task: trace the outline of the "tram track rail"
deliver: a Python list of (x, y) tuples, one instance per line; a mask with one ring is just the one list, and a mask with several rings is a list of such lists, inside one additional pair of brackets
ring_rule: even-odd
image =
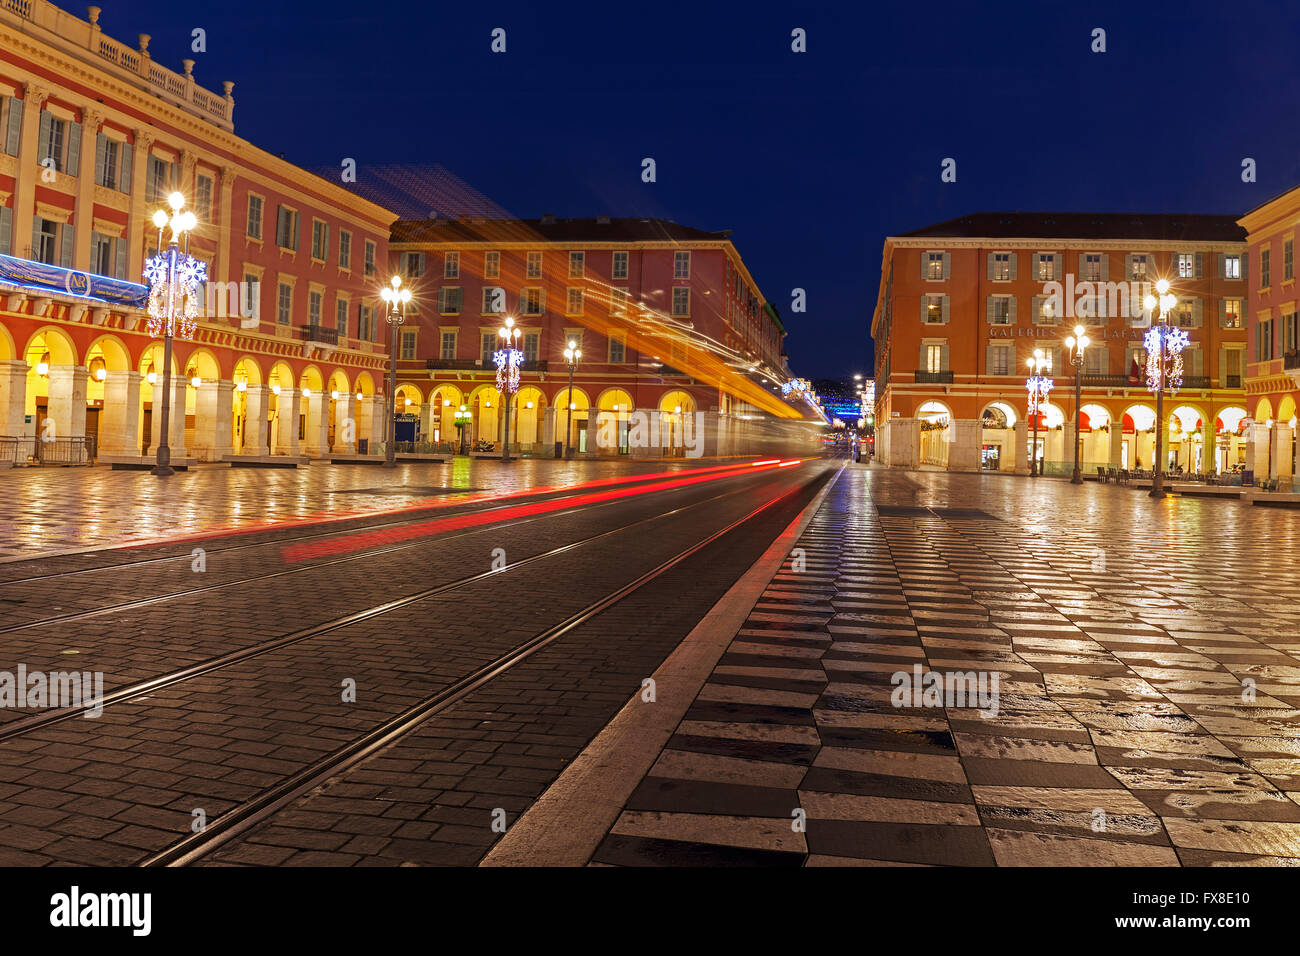
[[(36, 731), (83, 715), (93, 707), (108, 707), (143, 697), (156, 692), (352, 625), (375, 618), (399, 609), (575, 550), (596, 541), (747, 491), (748, 487), (739, 487), (665, 511), (659, 511), (629, 524), (623, 524), (505, 565), (501, 568), (469, 575), (321, 622), (276, 638), (210, 658), (106, 693), (95, 701), (14, 720), (0, 726), (0, 743), (16, 739)], [(501, 525), (492, 525), (474, 531), (496, 529)], [(555, 516), (550, 513), (531, 520)], [(607, 504), (618, 503), (626, 499), (616, 499)]]
[(270, 819), (301, 796), (352, 767), (382, 752), (431, 718), (444, 711), (660, 577), (694, 555), (805, 487), (797, 484), (767, 500), (739, 518), (686, 547), (629, 582), (613, 589), (549, 628), (534, 635), (442, 689), (432, 693), (348, 743), (315, 760), (279, 782), (220, 815), (199, 832), (186, 835), (173, 844), (143, 858), (135, 865), (146, 868), (187, 866), (202, 859), (233, 840)]

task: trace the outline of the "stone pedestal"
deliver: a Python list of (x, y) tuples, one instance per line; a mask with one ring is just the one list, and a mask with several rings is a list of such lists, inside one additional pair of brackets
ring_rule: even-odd
[(258, 386), (248, 385), (245, 393), (246, 411), (244, 433), (244, 446), (240, 453), (249, 456), (267, 456), (270, 452), (267, 437), (269, 387), (262, 385)]
[(356, 439), (358, 432), (354, 405), (356, 401), (354, 394), (340, 392), (338, 398), (334, 400), (334, 440), (331, 452), (339, 454), (354, 454), (356, 450)]
[(204, 381), (197, 389), (194, 438), (192, 453), (199, 461), (219, 461), (232, 454), (232, 426), (234, 383), (229, 381)]
[(888, 461), (884, 463), (893, 468), (915, 469), (918, 465), (919, 451), (919, 433), (918, 420), (911, 418), (898, 418), (889, 420), (887, 424), (888, 436)]
[(980, 471), (981, 437), (981, 423), (979, 419), (971, 420), (956, 419), (950, 422), (950, 433), (951, 441), (948, 458), (948, 471), (975, 472)]
[(300, 452), (299, 425), (300, 407), (300, 393), (298, 389), (282, 387), (277, 399), (277, 405), (274, 454), (281, 455), (298, 456)]
[(1030, 432), (1028, 421), (1021, 420), (1015, 424), (1015, 448), (1014, 457), (1016, 474), (1029, 475), (1030, 471), (1030, 454), (1029, 450)]
[(328, 405), (329, 399), (328, 393), (318, 390), (310, 393), (307, 398), (304, 453), (310, 458), (320, 458), (328, 453), (329, 429)]
[(100, 427), (101, 438), (99, 452), (103, 454), (126, 456), (139, 454), (140, 393), (143, 376), (138, 372), (127, 370), (118, 371), (108, 370), (104, 383), (104, 404), (101, 412)]
[(47, 440), (85, 437), (88, 370), (82, 366), (50, 366), (49, 373), (47, 416), (54, 424), (53, 433), (45, 432), (38, 436)]
[(0, 361), (0, 437), (21, 437), (28, 434), (25, 418), (27, 364), (21, 360)]

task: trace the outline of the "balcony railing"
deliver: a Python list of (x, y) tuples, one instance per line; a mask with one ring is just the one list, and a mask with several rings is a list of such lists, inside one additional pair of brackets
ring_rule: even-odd
[(334, 345), (338, 345), (339, 334), (337, 329), (318, 325), (305, 325), (300, 327), (301, 338), (306, 341), (319, 342)]
[(1283, 366), (1284, 370), (1288, 370), (1296, 368), (1300, 368), (1300, 351), (1292, 350), (1294, 351), (1285, 352), (1283, 356)]
[(1242, 376), (1229, 374), (1225, 376), (1225, 387), (1230, 388), (1242, 388)]
[(1202, 388), (1211, 388), (1211, 378), (1208, 376), (1193, 376), (1183, 375), (1182, 387), (1187, 389)]
[(1113, 375), (1083, 374), (1081, 378), (1081, 384), (1085, 387), (1136, 387), (1140, 384), (1139, 380), (1131, 378), (1125, 375)]
[(483, 367), (479, 359), (453, 359), (431, 358), (426, 360), (426, 369), (433, 370), (477, 370)]
[(914, 382), (921, 383), (952, 383), (954, 379), (952, 370), (936, 371), (923, 371), (919, 370), (914, 373)]
[[(0, 0), (0, 14), (18, 18), (59, 38), (59, 45), (69, 44), (86, 50), (119, 70), (133, 75), (137, 82), (156, 95), (201, 116), (226, 130), (233, 129), (233, 83), (223, 83), (224, 95), (197, 86), (191, 73), (193, 61), (185, 60), (187, 73), (181, 74), (155, 63), (148, 50), (149, 36), (139, 35), (140, 49), (134, 49), (104, 34), (98, 22), (99, 8), (90, 7), (92, 20), (88, 22), (66, 13), (48, 0)], [(22, 26), (23, 32), (32, 32), (28, 26)]]

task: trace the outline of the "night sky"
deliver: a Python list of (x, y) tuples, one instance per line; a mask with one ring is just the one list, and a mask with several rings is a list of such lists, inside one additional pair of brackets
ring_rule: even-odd
[[(743, 259), (785, 319), (792, 370), (800, 376), (843, 378), (872, 367), (869, 321), (877, 297), (882, 238), (966, 213), (999, 209), (1241, 213), (1300, 182), (1300, 70), (1296, 70), (1300, 8), (1278, 4), (1176, 3), (891, 4), (677, 3), (604, 0), (598, 3), (443, 3), (232, 0), (221, 5), (155, 4), (101, 0), (104, 31), (124, 41), (149, 32), (153, 57), (173, 69), (192, 56), (198, 83), (220, 92), (220, 80), (235, 80), (235, 131), (255, 144), (305, 166), (387, 162), (440, 163), (516, 216), (656, 216), (708, 230), (731, 228)], [(490, 53), (491, 30), (507, 30), (507, 54)], [(957, 183), (939, 182), (944, 157), (957, 159)], [(207, 53), (190, 53), (190, 31), (207, 30)], [(791, 289), (807, 290), (807, 313), (791, 313)], [(658, 182), (641, 182), (641, 159), (656, 159)], [(806, 29), (808, 53), (790, 51), (793, 28)], [(1105, 28), (1107, 53), (1090, 52), (1093, 28)], [(1240, 180), (1245, 156), (1258, 162), (1257, 183)], [(59, 2), (83, 18), (83, 6)]]

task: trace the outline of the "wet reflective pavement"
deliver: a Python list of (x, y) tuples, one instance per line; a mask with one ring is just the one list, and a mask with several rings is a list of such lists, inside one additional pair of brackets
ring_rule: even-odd
[(719, 465), (719, 461), (684, 462), (524, 459), (503, 463), (496, 459), (452, 458), (443, 463), (400, 462), (392, 471), (373, 464), (313, 464), (297, 468), (232, 468), (222, 465), (200, 465), (163, 479), (144, 471), (116, 471), (106, 468), (17, 468), (0, 470), (0, 561), (90, 547), (110, 547), (231, 529), (248, 530), (278, 523), (372, 513), (459, 494), (512, 492), (543, 485), (559, 485), (622, 474), (654, 472), (696, 465)]
[[(791, 558), (774, 578), (595, 854), (595, 865), (1298, 865), (1300, 847), (1300, 513), (1231, 502), (1177, 497), (1154, 503), (1141, 491), (1108, 485), (937, 473), (903, 473), (857, 465), (843, 471)], [(932, 673), (972, 675), (973, 700), (903, 692), (901, 684)]]

